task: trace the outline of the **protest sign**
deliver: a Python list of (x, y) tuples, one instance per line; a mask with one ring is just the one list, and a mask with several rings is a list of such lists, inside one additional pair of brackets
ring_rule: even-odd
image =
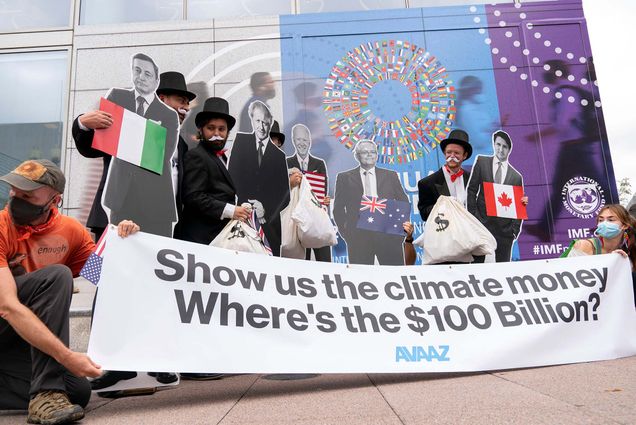
[(524, 367), (609, 359), (636, 354), (636, 321), (629, 261), (616, 254), (574, 258), (493, 264), (421, 266), (380, 266), (329, 264), (242, 253), (140, 233), (124, 239), (109, 231), (88, 354), (107, 370), (136, 370), (239, 373), (341, 373), (474, 371)]

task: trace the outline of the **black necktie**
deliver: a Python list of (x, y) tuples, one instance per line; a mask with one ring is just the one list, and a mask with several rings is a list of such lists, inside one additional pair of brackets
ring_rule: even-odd
[(145, 115), (144, 114), (144, 104), (145, 100), (142, 96), (138, 96), (137, 99), (137, 106), (136, 113), (141, 116)]
[(503, 182), (501, 181), (502, 175), (502, 164), (503, 163), (499, 162), (498, 163), (495, 175), (495, 183), (501, 184)]
[(263, 155), (263, 146), (264, 146), (262, 141), (259, 141), (258, 146), (258, 166), (260, 167)]

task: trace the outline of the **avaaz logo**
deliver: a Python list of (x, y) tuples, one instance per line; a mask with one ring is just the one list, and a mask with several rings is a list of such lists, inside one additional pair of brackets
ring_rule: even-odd
[(448, 355), (451, 347), (447, 345), (440, 345), (436, 346), (430, 345), (428, 346), (413, 346), (409, 347), (403, 346), (396, 346), (395, 353), (395, 361), (398, 362), (404, 361), (405, 362), (420, 362), (424, 361), (428, 362), (437, 361), (450, 361)]

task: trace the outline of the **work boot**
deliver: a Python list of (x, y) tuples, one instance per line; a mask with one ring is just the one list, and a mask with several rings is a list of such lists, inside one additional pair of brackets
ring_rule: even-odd
[(84, 418), (84, 411), (81, 406), (77, 405), (71, 404), (66, 393), (59, 391), (44, 391), (38, 393), (34, 398), (30, 400), (28, 408), (28, 415), (27, 422), (31, 424), (39, 424), (50, 425), (70, 423)]

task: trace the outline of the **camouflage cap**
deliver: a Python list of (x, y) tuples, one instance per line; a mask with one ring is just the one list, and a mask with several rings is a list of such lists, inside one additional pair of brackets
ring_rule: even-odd
[(64, 193), (65, 183), (66, 179), (61, 169), (51, 161), (43, 159), (41, 160), (28, 160), (19, 165), (16, 169), (5, 175), (0, 178), (3, 181), (23, 191), (32, 191), (44, 186), (48, 186), (60, 193)]

